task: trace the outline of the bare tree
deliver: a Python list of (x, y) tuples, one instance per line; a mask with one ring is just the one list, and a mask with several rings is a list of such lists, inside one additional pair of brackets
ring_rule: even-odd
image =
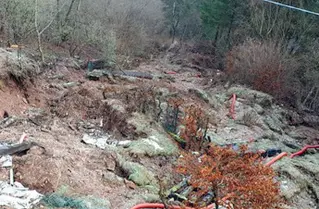
[(45, 60), (43, 52), (42, 45), (41, 37), (44, 32), (49, 28), (57, 17), (61, 10), (65, 5), (67, 2), (66, 0), (63, 5), (59, 8), (55, 15), (53, 15), (53, 16), (49, 22), (41, 29), (39, 25), (38, 5), (38, 0), (35, 0), (35, 28), (37, 35), (38, 49), (40, 53), (41, 57), (41, 61), (44, 63)]

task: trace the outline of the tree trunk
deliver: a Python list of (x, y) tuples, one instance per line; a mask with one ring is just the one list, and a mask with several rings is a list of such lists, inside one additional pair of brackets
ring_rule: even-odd
[(74, 5), (75, 1), (76, 0), (72, 0), (68, 10), (66, 16), (65, 15), (64, 25), (67, 23), (68, 19)]
[(44, 32), (50, 27), (59, 14), (59, 13), (66, 3), (66, 2), (60, 7), (56, 13), (52, 18), (50, 22), (41, 30), (39, 29), (38, 20), (38, 0), (35, 0), (35, 11), (34, 15), (35, 19), (34, 18), (35, 29), (37, 34), (38, 44), (38, 49), (40, 53), (41, 57), (41, 60), (43, 64), (44, 62), (44, 56), (43, 52), (42, 45), (41, 37)]
[(41, 58), (41, 62), (44, 63), (44, 56), (41, 43), (41, 34), (43, 34), (39, 31), (38, 22), (38, 0), (35, 0), (35, 27), (37, 35), (38, 50), (39, 50)]
[(58, 11), (59, 11), (60, 5), (60, 0), (57, 0), (56, 4), (57, 10), (56, 9), (57, 13), (57, 29), (59, 36), (58, 44), (60, 44), (60, 43), (62, 39), (61, 37), (62, 33), (62, 26), (61, 17)]
[(219, 29), (220, 31), (219, 26), (217, 26), (216, 33), (215, 34), (214, 43), (217, 44), (219, 33)]
[(173, 5), (173, 18), (172, 22), (173, 20), (172, 28), (173, 32), (172, 30), (172, 43), (174, 43), (176, 35), (176, 31), (179, 24), (179, 18), (176, 14), (176, 0)]
[(37, 33), (38, 49), (40, 53), (42, 63), (44, 63), (45, 60), (42, 47), (41, 38), (41, 34), (39, 33)]

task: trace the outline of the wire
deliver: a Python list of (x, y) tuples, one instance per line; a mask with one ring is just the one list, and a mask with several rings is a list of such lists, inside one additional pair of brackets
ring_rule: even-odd
[(318, 16), (319, 16), (319, 13), (314, 12), (304, 9), (303, 9), (296, 7), (292, 6), (277, 2), (270, 0), (261, 0), (265, 2), (266, 2), (280, 6), (288, 8), (295, 10), (301, 11), (306, 13), (311, 14)]

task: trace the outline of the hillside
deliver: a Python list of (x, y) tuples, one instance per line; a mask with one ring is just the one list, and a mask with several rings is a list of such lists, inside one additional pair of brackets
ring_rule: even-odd
[[(190, 65), (178, 64), (167, 54), (141, 64), (127, 74), (102, 76), (102, 72), (98, 70), (91, 72), (88, 80), (85, 70), (78, 68), (78, 59), (61, 59), (46, 67), (40, 67), (25, 53), (20, 60), (15, 60), (16, 54), (0, 48), (0, 70), (1, 74), (0, 111), (6, 111), (10, 116), (0, 120), (0, 143), (16, 143), (23, 132), (28, 136), (27, 140), (38, 144), (22, 155), (13, 155), (14, 179), (26, 187), (45, 195), (65, 190), (63, 195), (80, 198), (91, 197), (105, 200), (105, 207), (128, 209), (139, 203), (159, 201), (158, 191), (160, 182), (156, 179), (178, 179), (174, 171), (173, 166), (179, 154), (178, 144), (164, 129), (162, 125), (167, 117), (170, 98), (178, 98), (183, 101), (181, 108), (193, 104), (200, 106), (209, 119), (207, 134), (214, 144), (247, 143), (250, 139), (254, 139), (248, 149), (255, 150), (274, 148), (290, 153), (295, 153), (308, 144), (318, 144), (318, 130), (312, 127), (318, 125), (315, 116), (301, 115), (278, 104), (270, 95), (241, 86), (231, 86), (212, 83), (212, 78), (218, 77), (220, 72), (211, 72), (211, 77), (200, 77), (200, 72)], [(293, 158), (285, 157), (272, 166), (278, 173), (282, 195), (288, 200), (289, 208), (316, 208), (319, 203), (319, 153), (314, 149), (309, 151), (304, 155)], [(234, 120), (228, 116), (232, 94), (237, 94)], [(22, 62), (24, 70), (21, 75), (11, 73)], [(2, 168), (0, 181), (8, 181), (7, 169)], [(135, 71), (142, 75), (151, 75), (152, 79), (132, 77)], [(23, 85), (15, 79), (23, 77)], [(170, 185), (177, 182), (171, 180)]]

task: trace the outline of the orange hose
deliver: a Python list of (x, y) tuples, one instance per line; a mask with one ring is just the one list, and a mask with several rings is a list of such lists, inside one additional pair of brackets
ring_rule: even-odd
[(229, 113), (233, 120), (235, 120), (235, 108), (236, 100), (237, 98), (235, 97), (237, 97), (236, 94), (233, 94), (232, 97), (232, 101)]
[(301, 150), (295, 153), (291, 154), (290, 158), (292, 158), (299, 155), (303, 154), (307, 149), (314, 148), (319, 148), (319, 145), (308, 145), (306, 146)]
[[(142, 209), (149, 208), (158, 209), (156, 208), (164, 209), (165, 207), (165, 205), (164, 204), (156, 203), (145, 203), (137, 205), (130, 209)], [(173, 206), (168, 206), (169, 209), (196, 209), (194, 208), (189, 207)], [(210, 205), (204, 208), (200, 208), (203, 209), (212, 209), (216, 206), (213, 204)]]
[(275, 163), (275, 162), (279, 160), (285, 156), (289, 155), (288, 154), (287, 152), (284, 152), (280, 154), (275, 157), (270, 161), (265, 164), (266, 166), (270, 166)]

